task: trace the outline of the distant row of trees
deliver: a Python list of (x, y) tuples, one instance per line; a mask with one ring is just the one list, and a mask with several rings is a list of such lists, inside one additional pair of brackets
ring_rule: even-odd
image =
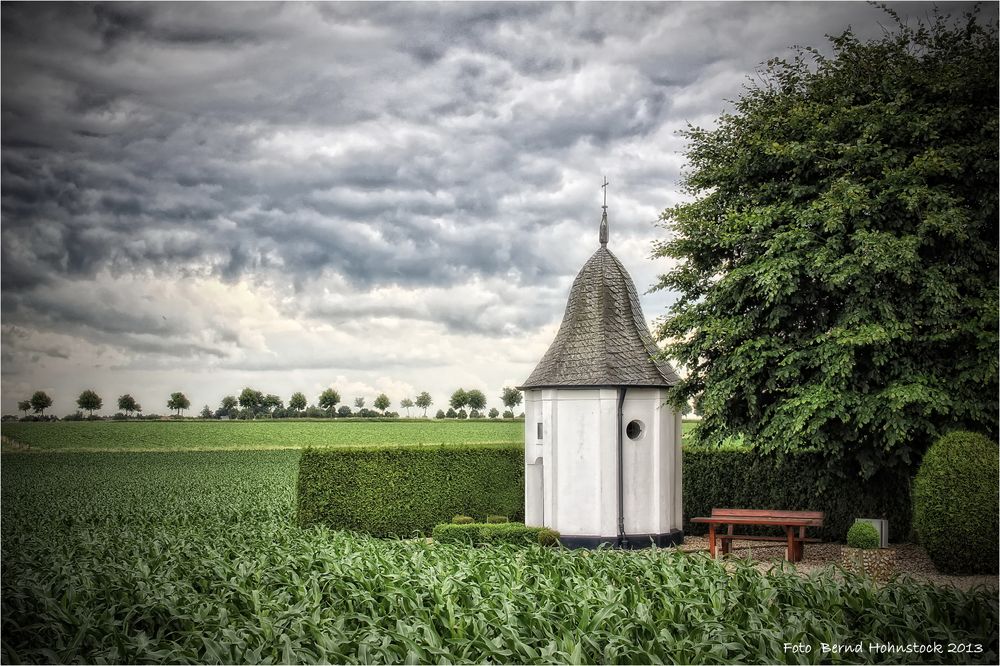
[[(444, 410), (438, 410), (435, 417), (436, 419), (455, 418), (459, 419), (474, 418), (482, 418), (484, 415), (479, 411), (473, 408), (470, 413), (463, 409), (456, 410), (453, 408), (449, 408), (446, 413)], [(495, 419), (500, 417), (499, 409), (491, 408), (487, 415), (490, 419)], [(511, 419), (515, 418), (515, 414), (513, 410), (505, 410), (502, 416), (506, 419)]]
[[(53, 404), (53, 399), (43, 391), (36, 391), (29, 399), (18, 402), (18, 410), (23, 412), (26, 416), (29, 410), (36, 414), (41, 414)], [(76, 403), (79, 409), (88, 411), (90, 416), (93, 416), (93, 411), (103, 408), (103, 400), (94, 390), (88, 389), (83, 391), (77, 399)], [(143, 408), (129, 393), (118, 397), (118, 409), (127, 416), (143, 412)], [(180, 392), (172, 393), (167, 403), (168, 408), (179, 412), (190, 407), (190, 401)]]
[(44, 410), (50, 407), (53, 403), (53, 399), (43, 391), (36, 391), (29, 399), (18, 402), (18, 410), (23, 412), (27, 415), (28, 410), (32, 410), (34, 414), (44, 414)]
[[(373, 402), (374, 410), (365, 408), (365, 397), (354, 398), (354, 411), (346, 405), (336, 406), (341, 403), (341, 394), (332, 387), (324, 390), (317, 398), (318, 407), (308, 404), (306, 396), (301, 392), (294, 392), (289, 399), (287, 408), (279, 396), (247, 387), (238, 394), (225, 396), (214, 411), (206, 404), (199, 415), (203, 418), (254, 418), (263, 417), (278, 418), (300, 416), (325, 417), (391, 417), (399, 414), (387, 411), (392, 404), (386, 393), (380, 393)], [(481, 418), (487, 403), (486, 395), (481, 390), (460, 388), (451, 394), (448, 412), (439, 410), (435, 418)], [(44, 415), (44, 411), (52, 406), (54, 400), (43, 391), (36, 391), (29, 399), (18, 402), (18, 409), (27, 416), (28, 412)], [(428, 410), (434, 403), (431, 395), (424, 390), (413, 399), (408, 397), (401, 400), (398, 405), (406, 411), (408, 418), (412, 408), (422, 409), (426, 419)], [(76, 402), (79, 409), (88, 411), (90, 416), (103, 407), (103, 399), (91, 388), (81, 393)], [(513, 418), (515, 408), (522, 403), (522, 393), (514, 387), (504, 387), (500, 398), (507, 409), (503, 414), (504, 418)], [(143, 408), (129, 393), (119, 397), (117, 403), (120, 413), (127, 417), (142, 414)], [(179, 415), (192, 405), (183, 392), (173, 392), (166, 403), (167, 408)], [(501, 414), (494, 408), (487, 413), (490, 418), (496, 418)]]

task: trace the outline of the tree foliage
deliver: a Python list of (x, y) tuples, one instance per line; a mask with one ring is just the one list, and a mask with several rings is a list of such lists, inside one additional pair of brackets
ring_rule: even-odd
[(467, 392), (463, 389), (459, 387), (452, 395), (449, 402), (450, 406), (455, 410), (459, 410), (468, 405), (469, 398)]
[(262, 397), (261, 408), (265, 413), (275, 414), (273, 413), (278, 410), (283, 410), (284, 406), (283, 400), (278, 396), (274, 394), (268, 394)]
[(43, 391), (34, 392), (29, 401), (32, 409), (35, 414), (44, 413), (44, 410), (50, 407), (53, 403), (52, 398)]
[(19, 401), (17, 404), (18, 411), (24, 412), (26, 417), (28, 411), (32, 408), (32, 405), (30, 399), (28, 400)]
[(381, 392), (376, 398), (374, 402), (374, 407), (380, 411), (385, 411), (391, 404), (389, 399), (387, 395)]
[(181, 392), (175, 392), (171, 394), (167, 404), (168, 409), (175, 410), (179, 415), (182, 410), (190, 408), (190, 400)]
[(415, 402), (416, 406), (422, 409), (424, 417), (426, 417), (426, 413), (428, 408), (433, 404), (432, 398), (428, 392), (425, 391), (420, 393), (417, 397)]
[(80, 409), (87, 409), (91, 416), (94, 411), (99, 409), (103, 406), (103, 401), (97, 393), (91, 389), (87, 389), (81, 393), (77, 400), (77, 404)]
[(297, 411), (302, 411), (306, 409), (307, 405), (307, 401), (305, 395), (300, 392), (294, 392), (290, 398), (288, 404), (289, 409)]
[(483, 392), (477, 389), (473, 389), (466, 393), (467, 403), (471, 410), (481, 410), (485, 408), (486, 404), (486, 398)]
[(522, 401), (522, 394), (518, 389), (511, 387), (503, 387), (501, 399), (504, 404), (512, 413), (516, 406), (520, 405)]
[(241, 392), (238, 398), (239, 405), (251, 416), (254, 416), (263, 409), (264, 401), (264, 395), (261, 391), (246, 387)]
[(131, 394), (124, 394), (118, 398), (117, 405), (119, 410), (130, 416), (133, 413), (141, 410), (138, 403)]
[(662, 217), (671, 237), (656, 246), (656, 255), (680, 261), (657, 285), (680, 294), (658, 331), (669, 343), (665, 354), (688, 369), (686, 377), (670, 394), (676, 406), (693, 397), (704, 419), (693, 434), (696, 443), (717, 443), (733, 433), (744, 433), (764, 451), (815, 450), (854, 461), (866, 477), (881, 465), (905, 464), (944, 431), (962, 426), (997, 433), (997, 325), (998, 57), (996, 25), (980, 26), (973, 13), (957, 23), (935, 13), (930, 25), (906, 26), (888, 9), (897, 25), (880, 40), (862, 43), (850, 30), (831, 40), (832, 56), (802, 48), (791, 62), (773, 59), (714, 129), (688, 128), (686, 188), (694, 200), (665, 210)]
[(340, 394), (334, 388), (328, 388), (323, 391), (319, 397), (318, 404), (320, 407), (330, 411), (331, 415), (334, 413), (335, 406), (340, 402), (341, 398)]
[(414, 401), (409, 398), (404, 398), (400, 403), (401, 408), (405, 409), (407, 412), (407, 417), (409, 417), (409, 409), (414, 407)]

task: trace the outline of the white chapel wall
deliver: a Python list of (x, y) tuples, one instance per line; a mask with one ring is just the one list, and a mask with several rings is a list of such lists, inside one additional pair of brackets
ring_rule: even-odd
[[(567, 535), (601, 536), (611, 539), (617, 536), (617, 389), (538, 389), (525, 391), (525, 519), (528, 524), (552, 527)], [(633, 419), (643, 423), (642, 435), (633, 441), (623, 432), (625, 527), (627, 534), (659, 534), (681, 529), (680, 482), (679, 414), (666, 404), (664, 389), (629, 388), (623, 408), (623, 431)]]

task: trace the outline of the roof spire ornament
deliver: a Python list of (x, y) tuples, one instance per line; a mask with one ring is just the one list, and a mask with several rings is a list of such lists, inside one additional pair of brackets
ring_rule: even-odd
[(600, 226), (599, 237), (600, 243), (602, 247), (607, 246), (608, 240), (607, 199), (606, 201), (607, 190), (607, 186), (609, 183), (605, 176), (602, 188), (604, 191), (603, 212)]

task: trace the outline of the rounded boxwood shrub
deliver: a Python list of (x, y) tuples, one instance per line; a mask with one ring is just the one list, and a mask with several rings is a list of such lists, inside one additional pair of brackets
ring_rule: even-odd
[(497, 515), (488, 515), (486, 519), (486, 523), (494, 524), (501, 523), (505, 523), (509, 522), (509, 518), (507, 516)]
[(470, 524), (475, 522), (473, 517), (462, 515), (455, 515), (452, 519), (452, 524)]
[(880, 540), (878, 532), (872, 524), (867, 522), (857, 522), (852, 525), (847, 534), (847, 545), (852, 548), (869, 549), (879, 548), (880, 544)]
[(998, 569), (998, 470), (1000, 463), (997, 444), (980, 434), (968, 432), (953, 432), (939, 439), (927, 451), (913, 484), (914, 525), (920, 541), (935, 566), (944, 573), (996, 573)]

